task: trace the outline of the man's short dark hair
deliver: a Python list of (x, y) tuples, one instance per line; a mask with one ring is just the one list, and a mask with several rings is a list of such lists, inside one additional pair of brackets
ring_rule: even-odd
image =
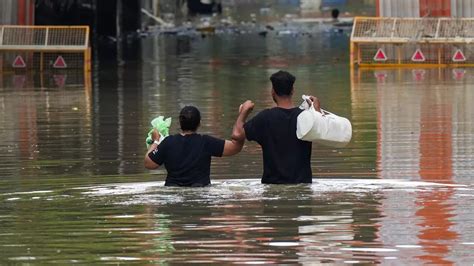
[(180, 126), (183, 131), (196, 131), (200, 124), (201, 117), (200, 112), (196, 107), (192, 106), (185, 106), (180, 112), (179, 118)]
[(296, 79), (293, 75), (288, 72), (280, 70), (272, 75), (270, 79), (272, 83), (273, 89), (278, 96), (290, 96), (292, 93), (294, 83)]

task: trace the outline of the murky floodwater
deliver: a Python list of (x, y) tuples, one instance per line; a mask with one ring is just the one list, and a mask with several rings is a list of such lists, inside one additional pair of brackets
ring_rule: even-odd
[[(142, 264), (167, 263), (311, 264), (321, 262), (336, 263), (433, 264), (454, 263), (471, 265), (474, 261), (474, 188), (472, 178), (474, 166), (474, 108), (471, 103), (474, 98), (474, 69), (357, 70), (352, 73), (348, 66), (348, 34), (324, 29), (310, 34), (270, 33), (265, 37), (254, 34), (227, 34), (202, 38), (198, 36), (160, 36), (124, 43), (119, 49), (112, 43), (101, 48), (89, 88), (85, 73), (3, 74), (0, 84), (0, 263), (138, 263)], [(314, 178), (313, 185), (289, 186), (261, 185), (258, 178), (262, 171), (261, 152), (255, 143), (247, 143), (242, 153), (232, 158), (213, 159), (212, 172), (213, 186), (206, 188), (163, 188), (164, 171), (148, 172), (141, 166), (145, 148), (144, 141), (150, 120), (157, 115), (173, 116), (173, 131), (177, 131), (177, 114), (184, 104), (198, 105), (203, 114), (201, 132), (224, 138), (229, 137), (239, 104), (249, 98), (256, 103), (255, 113), (272, 105), (268, 76), (279, 69), (286, 69), (297, 75), (296, 94), (314, 94), (320, 98), (324, 108), (351, 119), (354, 131), (352, 142), (346, 148), (336, 149), (314, 145), (312, 163)]]

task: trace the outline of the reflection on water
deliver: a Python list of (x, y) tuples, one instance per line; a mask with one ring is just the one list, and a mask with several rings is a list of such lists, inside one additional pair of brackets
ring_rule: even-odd
[[(388, 197), (413, 197), (425, 193), (472, 193), (465, 203), (473, 203), (472, 187), (422, 182), (370, 180), (322, 179), (311, 185), (273, 186), (260, 184), (258, 179), (217, 181), (212, 187), (195, 189), (185, 188), (164, 188), (162, 182), (130, 183), (83, 187), (76, 187), (63, 191), (31, 191), (27, 193), (2, 193), (0, 198), (9, 215), (2, 215), (3, 226), (9, 230), (0, 239), (5, 258), (11, 260), (67, 263), (74, 262), (87, 263), (105, 261), (109, 262), (138, 261), (153, 263), (168, 262), (222, 263), (228, 261), (253, 263), (294, 263), (311, 264), (315, 261), (341, 263), (346, 262), (375, 263), (388, 262), (393, 259), (408, 263), (425, 260), (425, 256), (449, 256), (431, 248), (455, 247), (458, 253), (469, 253), (472, 243), (454, 238), (451, 242), (435, 245), (436, 241), (416, 241), (425, 238), (417, 236), (416, 231), (411, 232), (394, 227), (389, 231), (390, 226), (406, 223), (423, 230), (425, 224), (417, 223), (417, 215), (401, 215), (394, 221), (386, 213), (402, 213), (406, 210), (404, 205), (386, 205)], [(38, 208), (33, 214), (29, 209), (33, 204)], [(82, 255), (86, 250), (92, 254), (86, 256)], [(57, 210), (59, 202), (63, 211)]]
[[(179, 36), (159, 36), (120, 44), (103, 44), (96, 55), (91, 87), (86, 75), (66, 72), (36, 75), (18, 73), (0, 76), (0, 264), (29, 262), (86, 263), (166, 263), (170, 262), (219, 263), (234, 262), (254, 264), (285, 263), (311, 264), (315, 262), (342, 263), (386, 263), (415, 264), (472, 263), (471, 249), (474, 244), (474, 196), (471, 175), (474, 164), (474, 109), (471, 104), (474, 69), (348, 70), (348, 35), (341, 33), (320, 32), (302, 36), (280, 35), (259, 36), (255, 34), (199, 37)], [(240, 103), (247, 99), (255, 101), (257, 112), (272, 105), (268, 76), (279, 69), (286, 69), (297, 75), (296, 94), (314, 94), (320, 98), (324, 108), (351, 119), (354, 131), (351, 143), (345, 148), (337, 149), (314, 145), (312, 164), (315, 180), (311, 186), (264, 186), (258, 180), (262, 170), (261, 149), (254, 143), (247, 143), (243, 152), (235, 157), (214, 159), (212, 166), (213, 187), (199, 189), (163, 188), (164, 170), (149, 173), (142, 166), (149, 121), (157, 115), (169, 115), (177, 122), (177, 113), (183, 105), (192, 104), (200, 107), (203, 117), (201, 132), (228, 138)], [(176, 132), (179, 126), (174, 121), (171, 132)]]
[(380, 178), (400, 178), (416, 180), (434, 181), (448, 183), (473, 183), (470, 179), (470, 171), (474, 166), (473, 144), (474, 124), (474, 107), (469, 103), (474, 97), (474, 93), (471, 88), (474, 81), (474, 70), (470, 69), (445, 69), (358, 70), (352, 75), (352, 103), (359, 114), (370, 112), (376, 113), (377, 133), (377, 166)]
[[(474, 132), (473, 109), (470, 102), (473, 98), (472, 91), (473, 73), (471, 69), (405, 69), (401, 70), (359, 70), (354, 73), (352, 90), (354, 102), (366, 109), (364, 102), (370, 96), (374, 101), (374, 107), (377, 111), (377, 155), (379, 178), (400, 178), (414, 180), (431, 181), (448, 184), (472, 184), (471, 175), (474, 161), (472, 139)], [(466, 232), (472, 233), (473, 229), (462, 222), (455, 222), (472, 220), (472, 210), (466, 211), (464, 204), (464, 197), (459, 197), (453, 188), (442, 191), (425, 192), (404, 198), (387, 196), (385, 202), (390, 202), (391, 206), (402, 204), (408, 207), (403, 214), (392, 212), (389, 207), (384, 208), (384, 213), (392, 222), (382, 225), (381, 229), (388, 233), (395, 228), (405, 228), (412, 234), (396, 237), (408, 242), (416, 243), (423, 251), (417, 258), (429, 264), (446, 264), (456, 262), (451, 252), (459, 249), (460, 240), (472, 239), (472, 236), (466, 236)], [(416, 217), (416, 223), (403, 223), (403, 217)]]

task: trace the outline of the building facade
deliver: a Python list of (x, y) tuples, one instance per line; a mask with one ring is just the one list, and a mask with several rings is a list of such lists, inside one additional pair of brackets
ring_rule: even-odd
[(470, 0), (377, 0), (376, 4), (377, 16), (386, 17), (463, 17), (465, 18), (474, 16), (474, 1)]

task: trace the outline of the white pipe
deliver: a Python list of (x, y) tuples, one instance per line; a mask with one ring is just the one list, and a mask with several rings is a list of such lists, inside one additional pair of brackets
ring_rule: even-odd
[(420, 2), (418, 1), (413, 1), (413, 5), (412, 9), (413, 13), (412, 16), (415, 17), (420, 17)]
[(463, 6), (462, 11), (463, 11), (461, 16), (464, 17), (465, 17), (471, 14), (470, 10), (471, 6), (471, 5), (470, 1), (462, 1)]
[(382, 17), (389, 16), (391, 15), (389, 14), (388, 13), (387, 11), (386, 13), (387, 7), (386, 9), (387, 2), (386, 4), (387, 0), (380, 0), (380, 14)]
[(457, 7), (456, 3), (457, 1), (455, 0), (451, 0), (451, 17), (456, 17), (458, 16), (457, 11)]

